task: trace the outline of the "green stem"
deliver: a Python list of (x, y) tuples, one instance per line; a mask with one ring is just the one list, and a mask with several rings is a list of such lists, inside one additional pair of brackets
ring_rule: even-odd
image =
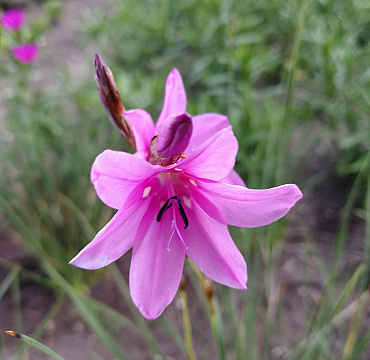
[(220, 359), (225, 359), (225, 348), (221, 334), (218, 324), (215, 308), (215, 304), (214, 289), (208, 289), (208, 291), (204, 289), (209, 286), (214, 286), (210, 280), (206, 279), (203, 274), (195, 264), (195, 263), (190, 260), (189, 259), (189, 263), (199, 280), (206, 300), (207, 307), (210, 323), (212, 334), (214, 340), (215, 346), (218, 352)]
[(116, 264), (111, 264), (109, 268), (110, 273), (118, 289), (129, 308), (129, 310), (135, 321), (141, 330), (141, 334), (148, 347), (151, 351), (153, 356), (161, 352), (157, 345), (157, 341), (144, 318), (140, 314), (137, 309), (132, 302), (129, 287), (126, 281), (119, 270)]
[(194, 350), (192, 342), (192, 334), (191, 321), (188, 307), (186, 291), (187, 290), (184, 289), (180, 290), (180, 295), (183, 302), (183, 307), (182, 311), (184, 328), (184, 340), (185, 346), (188, 356), (189, 360), (196, 360), (196, 356)]
[(219, 358), (223, 360), (226, 359), (225, 354), (225, 349), (224, 344), (222, 340), (221, 333), (218, 324), (217, 317), (215, 309), (215, 305), (214, 296), (207, 298), (207, 302), (210, 320), (211, 327), (214, 340), (218, 350)]

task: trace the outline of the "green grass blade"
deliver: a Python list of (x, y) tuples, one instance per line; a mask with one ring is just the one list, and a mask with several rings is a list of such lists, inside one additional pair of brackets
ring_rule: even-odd
[(49, 356), (57, 360), (65, 360), (65, 359), (51, 349), (36, 340), (32, 339), (32, 338), (22, 334), (12, 331), (4, 331), (8, 334), (19, 339), (28, 345), (37, 349), (43, 352)]
[(162, 327), (172, 339), (177, 346), (184, 356), (186, 352), (184, 346), (184, 342), (182, 336), (178, 331), (165, 317), (161, 316), (162, 317), (159, 317), (157, 321), (161, 324)]
[(92, 357), (92, 359), (97, 360), (104, 360), (101, 356), (96, 353), (95, 351), (91, 350), (90, 353)]
[(134, 305), (132, 301), (128, 284), (115, 264), (111, 264), (109, 270), (116, 285), (126, 303), (129, 307), (131, 313), (141, 330), (141, 334), (144, 340), (153, 354), (157, 354), (161, 351), (158, 347), (157, 342), (146, 321), (142, 316)]
[[(19, 273), (14, 279), (11, 285), (12, 299), (13, 303), (13, 307), (15, 322), (15, 326), (17, 330), (22, 331), (23, 329), (22, 313), (21, 300), (20, 288), (19, 281)], [(22, 351), (21, 343), (17, 342), (16, 347), (17, 345), (17, 351), (18, 357), (19, 359)]]
[(346, 301), (353, 292), (356, 286), (362, 278), (363, 274), (367, 267), (365, 263), (361, 263), (358, 267), (350, 279), (347, 283), (344, 289), (340, 295), (338, 299), (338, 300), (334, 306), (332, 311), (328, 317), (327, 321), (330, 322), (341, 310)]
[(295, 77), (298, 60), (299, 55), (303, 29), (305, 22), (307, 12), (308, 0), (302, 0), (297, 24), (290, 61), (291, 66), (288, 75), (284, 114), (280, 127), (280, 135), (278, 139), (280, 143), (277, 162), (277, 166), (276, 179), (279, 184), (283, 173), (283, 160), (288, 140), (292, 130), (291, 117), (291, 113), (292, 103), (295, 86)]
[[(40, 285), (47, 287), (51, 289), (55, 290), (59, 287), (56, 284), (49, 279), (46, 279), (38, 274), (35, 273), (20, 266), (19, 268), (20, 270), (20, 275), (25, 278)], [(0, 257), (0, 266), (6, 269), (11, 270), (14, 268), (14, 264)]]
[(20, 271), (21, 267), (17, 265), (13, 265), (13, 267), (12, 269), (7, 275), (2, 282), (0, 286), (0, 301), (4, 295), (11, 285), (16, 277), (17, 277)]
[[(64, 296), (59, 296), (51, 308), (37, 328), (32, 334), (32, 339), (37, 340), (40, 338), (45, 331), (52, 320), (56, 317), (64, 302)], [(13, 355), (9, 360), (16, 360), (23, 357), (24, 352), (28, 349), (29, 345), (25, 343), (22, 344), (24, 345), (22, 348), (18, 357), (18, 354)], [(17, 355), (16, 357), (14, 356)]]

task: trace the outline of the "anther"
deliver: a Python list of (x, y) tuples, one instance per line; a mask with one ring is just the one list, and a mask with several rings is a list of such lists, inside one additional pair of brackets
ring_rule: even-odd
[(173, 196), (167, 200), (160, 210), (157, 216), (157, 221), (160, 222), (162, 217), (166, 210), (168, 210), (172, 205), (172, 203), (169, 203), (171, 199), (172, 200), (177, 200), (177, 203), (180, 214), (184, 222), (184, 229), (186, 229), (188, 227), (189, 223), (185, 212), (183, 207), (181, 203), (181, 198), (178, 196)]

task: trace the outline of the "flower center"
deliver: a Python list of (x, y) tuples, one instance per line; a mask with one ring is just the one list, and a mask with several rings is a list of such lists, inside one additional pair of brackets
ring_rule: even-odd
[(164, 166), (168, 166), (174, 164), (182, 158), (191, 138), (193, 126), (191, 117), (188, 114), (184, 113), (176, 116), (170, 116), (161, 124), (157, 127), (155, 136), (152, 139), (150, 145), (150, 151), (155, 163)]
[(177, 205), (181, 216), (184, 222), (184, 229), (187, 229), (188, 225), (189, 225), (187, 217), (181, 202), (181, 198), (178, 196), (172, 196), (167, 200), (160, 210), (157, 216), (157, 221), (160, 222), (163, 215), (172, 205), (172, 203), (170, 203), (170, 200), (177, 200)]
[[(189, 226), (188, 220), (183, 207), (181, 203), (181, 198), (178, 196), (171, 196), (165, 203), (161, 208), (157, 216), (157, 221), (160, 222), (164, 214), (168, 209), (172, 207), (172, 203), (169, 201), (174, 200), (176, 200), (177, 206), (181, 216), (184, 222), (184, 229), (185, 229)], [(181, 234), (180, 230), (178, 229), (175, 217), (175, 211), (173, 208), (173, 219), (171, 223), (171, 230), (172, 230), (167, 246), (167, 250), (170, 251), (170, 246), (173, 236), (174, 236), (176, 232), (180, 240), (184, 246), (187, 251), (188, 247)]]

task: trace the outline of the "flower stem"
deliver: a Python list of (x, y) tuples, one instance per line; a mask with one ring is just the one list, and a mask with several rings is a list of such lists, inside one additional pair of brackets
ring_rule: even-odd
[(222, 333), (222, 327), (218, 321), (217, 315), (220, 314), (217, 308), (216, 309), (217, 304), (215, 300), (215, 287), (212, 281), (208, 279), (204, 279), (202, 283), (203, 291), (207, 301), (208, 311), (212, 333), (214, 340), (219, 356), (219, 358), (223, 360), (226, 359), (224, 343)]
[(185, 281), (186, 280), (182, 279), (180, 285), (180, 294), (183, 304), (182, 310), (184, 329), (184, 341), (189, 360), (195, 360), (197, 359), (195, 353), (192, 342), (192, 335), (191, 320), (189, 314), (186, 291)]
[(220, 359), (225, 359), (225, 348), (221, 330), (220, 329), (219, 324), (217, 320), (217, 312), (215, 308), (215, 287), (212, 281), (205, 277), (203, 274), (195, 264), (195, 263), (189, 260), (189, 264), (197, 276), (202, 288), (206, 301), (209, 319), (214, 343)]

